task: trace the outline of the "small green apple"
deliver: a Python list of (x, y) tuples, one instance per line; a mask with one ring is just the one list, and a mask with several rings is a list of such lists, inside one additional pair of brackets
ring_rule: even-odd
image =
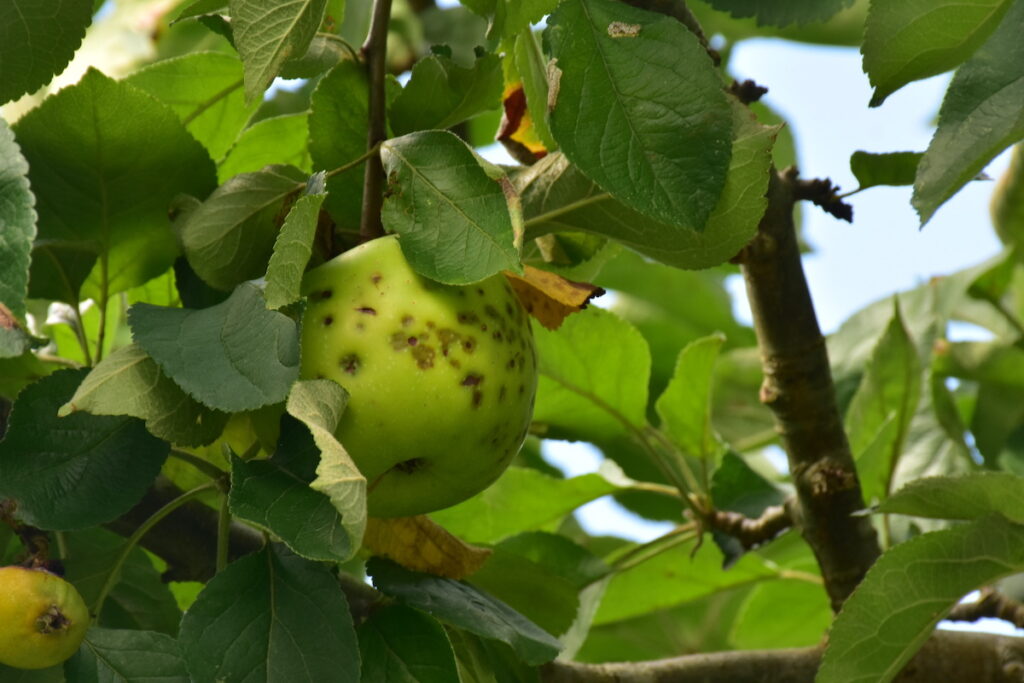
[(88, 610), (82, 598), (74, 586), (60, 577), (45, 570), (14, 566), (0, 567), (0, 663), (20, 669), (41, 669), (57, 665), (72, 656), (81, 644), (89, 624)]
[(380, 517), (411, 516), (451, 506), (485, 489), (503, 472), (522, 444), (529, 429), (537, 381), (536, 354), (528, 317), (504, 276), (498, 275), (469, 286), (447, 286), (419, 276), (407, 263), (396, 237), (388, 236), (365, 243), (308, 272), (302, 286), (308, 301), (302, 324), (302, 377), (334, 379), (349, 392), (349, 401), (335, 433), (369, 483), (369, 515)]

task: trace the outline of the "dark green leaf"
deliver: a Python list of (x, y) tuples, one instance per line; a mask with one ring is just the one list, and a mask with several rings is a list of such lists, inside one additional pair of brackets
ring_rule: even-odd
[(149, 93), (163, 102), (175, 112), (189, 131), (209, 152), (211, 158), (217, 160), (223, 157), (256, 109), (260, 102), (245, 104), (242, 88), (242, 64), (237, 58), (223, 53), (206, 52), (189, 54), (157, 62), (138, 71), (126, 78), (126, 82)]
[(128, 318), (134, 339), (156, 362), (164, 372), (192, 397), (209, 407), (227, 412), (240, 412), (283, 401), (298, 375), (299, 365), (298, 331), (295, 322), (283, 314), (267, 310), (261, 293), (254, 285), (239, 286), (226, 301), (210, 308), (198, 310), (160, 307), (138, 302), (129, 311)]
[(636, 329), (613, 314), (599, 308), (590, 307), (582, 312), (569, 316), (557, 331), (550, 331), (535, 325), (535, 338), (539, 354), (539, 379), (534, 421), (548, 426), (551, 438), (599, 439), (641, 429), (646, 425), (647, 385), (650, 372), (650, 355), (645, 341)]
[(501, 64), (497, 56), (489, 54), (479, 57), (472, 68), (463, 68), (447, 56), (435, 54), (418, 61), (413, 67), (410, 80), (392, 105), (389, 114), (391, 123), (396, 136), (420, 130), (449, 128), (479, 113), (499, 106), (503, 87)]
[(233, 457), (230, 502), (232, 515), (273, 533), (299, 555), (308, 559), (339, 562), (347, 560), (353, 553), (350, 541), (341, 524), (341, 517), (327, 496), (310, 488), (307, 483), (288, 471), (269, 461), (255, 460), (247, 462)]
[(465, 683), (540, 683), (538, 669), (527, 664), (518, 656), (515, 651), (503, 642), (479, 637), (465, 630), (449, 627), (447, 632), (456, 656), (460, 682)]
[(218, 188), (199, 206), (186, 217), (180, 230), (180, 238), (189, 264), (204, 281), (217, 289), (230, 290), (237, 284), (264, 274), (272, 252), (281, 212), (290, 196), (295, 195), (305, 186), (309, 176), (294, 167), (282, 165), (271, 165), (260, 171), (234, 176)]
[(933, 0), (909, 2), (902, 0), (871, 0), (862, 48), (865, 69), (875, 90), (870, 106), (878, 106), (891, 94), (909, 82), (944, 72), (954, 68), (969, 57), (995, 29), (1013, 0)]
[(59, 665), (44, 669), (33, 670), (17, 669), (0, 664), (0, 679), (7, 683), (66, 683), (63, 666)]
[(167, 214), (173, 198), (180, 193), (204, 197), (214, 185), (214, 168), (205, 150), (190, 136), (176, 116), (153, 98), (125, 83), (114, 81), (92, 69), (75, 85), (62, 89), (24, 116), (14, 128), (29, 166), (29, 177), (39, 213), (37, 248), (34, 253), (29, 295), (77, 303), (82, 283), (89, 279), (82, 298), (116, 293), (145, 282), (171, 267), (178, 250)]
[[(679, 21), (610, 0), (565, 0), (549, 18), (545, 36), (555, 63), (551, 68), (548, 106), (552, 133), (567, 157), (595, 182), (628, 207), (657, 220), (701, 231), (719, 200), (730, 163), (732, 131), (730, 107), (709, 57), (694, 35)], [(613, 137), (619, 144), (606, 144)]]
[(0, 71), (5, 75), (0, 81), (0, 104), (34, 91), (45, 85), (67, 65), (78, 48), (91, 21), (92, 13), (91, 3), (78, 0), (11, 0), (0, 5)]
[(234, 41), (245, 67), (245, 92), (247, 101), (257, 100), (277, 75), (283, 63), (288, 59), (304, 55), (324, 17), (327, 0), (301, 0), (283, 3), (278, 0), (231, 0), (229, 4), (232, 21), (231, 25)]
[[(510, 467), (494, 484), (475, 496), (455, 506), (431, 513), (431, 517), (446, 529), (470, 543), (496, 543), (517, 533), (543, 528), (561, 519), (581, 505), (621, 489), (621, 485), (612, 482), (598, 474), (588, 474), (566, 479), (557, 479), (530, 468)], [(516, 510), (517, 514), (509, 515), (508, 510)]]
[(281, 70), (281, 77), (287, 79), (305, 78), (309, 79), (317, 77), (326, 72), (351, 55), (349, 49), (338, 36), (326, 33), (316, 33), (312, 39), (306, 52), (302, 56), (291, 59), (283, 64)]
[(549, 155), (513, 179), (522, 196), (527, 239), (548, 233), (568, 230), (589, 232), (609, 237), (663, 263), (682, 268), (698, 269), (720, 264), (733, 257), (754, 235), (765, 209), (772, 143), (778, 129), (760, 126), (737, 102), (733, 107), (735, 140), (725, 186), (715, 208), (702, 232), (688, 228), (681, 228), (651, 219), (621, 204), (588, 179), (560, 153)]
[(854, 0), (790, 0), (781, 2), (772, 0), (707, 0), (710, 5), (716, 9), (728, 12), (735, 17), (755, 17), (758, 25), (785, 26), (794, 23), (804, 24), (809, 23), (824, 22), (845, 8), (853, 4)]
[(931, 477), (914, 480), (892, 495), (877, 508), (877, 512), (943, 519), (973, 520), (996, 512), (1013, 522), (1024, 523), (1024, 478), (1005, 472), (975, 472), (957, 476)]
[(406, 570), (387, 560), (374, 557), (367, 565), (367, 573), (373, 578), (374, 584), (379, 590), (398, 598), (407, 605), (425, 612), (447, 623), (484, 637), (498, 640), (510, 645), (523, 660), (530, 664), (537, 665), (554, 659), (560, 649), (558, 641), (504, 603), (463, 582)]
[[(162, 633), (173, 637), (177, 635), (181, 612), (167, 584), (161, 578), (151, 559), (141, 547), (136, 546), (130, 551), (121, 568), (120, 576), (104, 603), (102, 612), (98, 617), (98, 625), (107, 628), (137, 629)], [(92, 528), (66, 534), (68, 553), (64, 562), (66, 579), (75, 585), (87, 605), (93, 605), (124, 547), (125, 539), (105, 529)]]
[[(353, 161), (366, 153), (367, 108), (368, 88), (365, 69), (355, 62), (345, 60), (321, 79), (312, 95), (309, 117), (309, 150), (314, 168), (328, 171)], [(340, 229), (355, 232), (359, 230), (365, 163), (328, 179), (325, 206)]]
[(509, 180), (491, 177), (465, 143), (451, 133), (443, 131), (426, 131), (388, 140), (380, 151), (389, 182), (388, 194), (383, 207), (382, 218), (387, 229), (399, 234), (403, 253), (413, 268), (426, 277), (448, 284), (466, 284), (482, 280), (504, 269), (520, 270), (515, 228), (518, 211), (506, 202), (506, 191), (518, 201)]
[(210, 581), (183, 617), (179, 639), (193, 679), (197, 682), (256, 680), (271, 682), (292, 683), (300, 671), (302, 681), (356, 681), (360, 678), (358, 645), (344, 594), (330, 570), (325, 566), (299, 558), (278, 547), (267, 547), (259, 552), (235, 561)]
[(57, 417), (58, 408), (69, 399), (88, 372), (84, 370), (64, 370), (42, 379), (21, 392), (11, 415), (6, 438), (0, 445), (0, 496), (16, 499), (18, 517), (27, 523), (46, 529), (68, 530), (85, 528), (115, 519), (129, 509), (141, 498), (156, 476), (169, 450), (168, 444), (151, 436), (140, 420), (124, 417), (103, 417), (80, 413), (64, 418)]
[(325, 178), (322, 172), (311, 177), (304, 195), (298, 199), (289, 212), (277, 237), (266, 273), (266, 296), (268, 308), (277, 309), (299, 300), (302, 277), (310, 258), (321, 206), (325, 196)]
[(861, 190), (881, 185), (903, 186), (913, 184), (919, 163), (924, 153), (913, 152), (871, 153), (858, 150), (853, 153), (850, 158), (850, 167), (852, 172), (857, 179)]
[(926, 223), (938, 208), (966, 183), (979, 174), (988, 163), (1008, 146), (1024, 137), (1024, 43), (1021, 39), (1021, 28), (1024, 24), (1024, 0), (1014, 0), (997, 30), (954, 75), (939, 113), (938, 128), (919, 166), (912, 203), (920, 215), (922, 224)]
[(106, 683), (110, 681), (145, 681), (149, 683), (189, 683), (188, 672), (176, 641), (168, 635), (149, 631), (131, 629), (119, 630), (94, 627), (89, 630), (80, 649), (65, 665), (64, 670), (68, 680), (78, 683)]
[(1009, 523), (997, 514), (961, 526), (920, 535), (890, 549), (874, 565), (845, 604), (834, 624), (816, 681), (820, 683), (885, 683), (893, 679), (931, 633), (938, 621), (966, 594), (1001, 577), (1024, 570), (1024, 527)]
[(459, 680), (452, 648), (444, 629), (437, 621), (418, 611), (399, 605), (391, 605), (374, 611), (369, 618), (357, 629), (362, 663), (361, 683), (449, 683)]
[(127, 415), (145, 420), (148, 431), (157, 437), (182, 446), (197, 446), (211, 443), (219, 436), (228, 419), (227, 413), (212, 410), (190, 398), (181, 388), (160, 371), (160, 367), (137, 344), (130, 344), (111, 353), (89, 372), (69, 402), (62, 407), (59, 413), (62, 417), (78, 411), (99, 415)]
[(238, 174), (258, 171), (266, 166), (279, 163), (295, 166), (305, 173), (310, 171), (312, 165), (306, 145), (308, 134), (308, 113), (300, 113), (273, 117), (259, 121), (243, 131), (218, 167), (218, 179), (223, 182)]
[(809, 647), (819, 644), (832, 621), (833, 615), (828, 597), (822, 585), (808, 581), (791, 580), (763, 581), (752, 589), (732, 624), (730, 639), (736, 649), (763, 649), (793, 647)]
[[(4, 121), (0, 118), (0, 223), (3, 227), (3, 238), (0, 242), (0, 303), (16, 316), (21, 317), (26, 313), (25, 300), (27, 295), (30, 255), (36, 232), (35, 198), (29, 186), (27, 176), (29, 168), (12, 133)], [(8, 332), (6, 327), (0, 330), (0, 338)]]

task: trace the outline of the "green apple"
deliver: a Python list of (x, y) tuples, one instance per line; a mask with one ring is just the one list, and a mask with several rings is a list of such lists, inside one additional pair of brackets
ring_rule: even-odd
[(529, 429), (537, 381), (536, 354), (528, 317), (504, 276), (498, 275), (469, 286), (447, 286), (419, 276), (407, 263), (396, 237), (390, 236), (365, 243), (308, 272), (302, 285), (307, 301), (302, 327), (302, 377), (334, 379), (349, 392), (349, 401), (335, 433), (369, 483), (369, 515), (380, 517), (410, 516), (448, 507), (478, 493), (499, 477), (521, 446)]
[(60, 577), (45, 570), (14, 566), (0, 567), (0, 663), (20, 669), (41, 669), (57, 665), (72, 656), (79, 648), (89, 624), (88, 610), (82, 598), (74, 586)]

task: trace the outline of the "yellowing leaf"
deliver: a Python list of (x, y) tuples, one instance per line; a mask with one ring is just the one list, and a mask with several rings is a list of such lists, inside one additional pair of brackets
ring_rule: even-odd
[(388, 558), (408, 569), (458, 580), (466, 577), (478, 570), (491, 554), (490, 550), (467, 544), (424, 515), (411, 517), (386, 518), (369, 518), (363, 540), (365, 546), (374, 554)]
[(521, 82), (507, 84), (502, 99), (503, 113), (497, 139), (516, 160), (529, 165), (547, 155), (548, 151), (538, 134), (527, 106), (527, 99)]
[(523, 277), (507, 271), (505, 273), (513, 289), (528, 312), (547, 328), (553, 330), (557, 329), (568, 315), (582, 310), (592, 298), (603, 295), (605, 290), (592, 284), (572, 281), (552, 273), (525, 264)]

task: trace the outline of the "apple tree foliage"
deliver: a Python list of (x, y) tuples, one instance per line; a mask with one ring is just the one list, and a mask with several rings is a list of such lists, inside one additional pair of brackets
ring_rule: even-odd
[[(402, 681), (418, 683), (561, 680), (568, 662), (642, 661), (703, 652), (814, 646), (829, 638), (815, 675), (820, 682), (891, 680), (967, 592), (996, 585), (1012, 603), (1024, 563), (1024, 154), (994, 188), (992, 219), (1006, 252), (864, 308), (827, 339), (835, 396), (881, 554), (836, 617), (822, 584), (831, 580), (799, 533), (799, 514), (749, 544), (712, 521), (717, 511), (752, 520), (793, 506), (793, 481), (764, 456), (779, 439), (762, 393), (758, 335), (733, 317), (724, 283), (772, 210), (777, 173), (795, 162), (793, 130), (730, 78), (729, 51), (739, 41), (762, 36), (860, 48), (875, 107), (910, 81), (954, 70), (927, 150), (858, 150), (849, 161), (860, 186), (907, 185), (922, 224), (1001, 152), (1024, 138), (1024, 0), (795, 0), (463, 0), (462, 5), (371, 0), (6, 0), (0, 11), (0, 336), (0, 563), (34, 558), (60, 568), (86, 599), (95, 620), (81, 649), (63, 665), (35, 672), (0, 668), (2, 681)], [(455, 285), (537, 269), (616, 292), (613, 306), (572, 312), (555, 330), (535, 323), (540, 383), (530, 436), (511, 468), (484, 493), (426, 517), (380, 520), (365, 516), (366, 482), (334, 435), (346, 392), (299, 376), (302, 272), (358, 243), (375, 221), (399, 237), (412, 267), (429, 279)], [(606, 495), (645, 519), (673, 522), (673, 530), (647, 544), (587, 533), (572, 516), (576, 508)], [(544, 440), (588, 441), (606, 458), (599, 472), (566, 478), (540, 456)], [(475, 154), (498, 134), (521, 163), (496, 167)], [(949, 341), (953, 321), (968, 321), (991, 331), (989, 341)], [(384, 74), (366, 67), (382, 55)], [(842, 207), (835, 194), (816, 203)]]

